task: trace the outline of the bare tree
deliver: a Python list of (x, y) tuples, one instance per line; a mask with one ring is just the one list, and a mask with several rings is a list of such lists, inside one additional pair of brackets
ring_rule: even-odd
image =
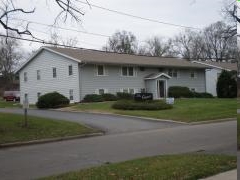
[(2, 37), (0, 39), (0, 74), (1, 72), (6, 82), (12, 82), (13, 78), (14, 71), (18, 64), (22, 56), (19, 50), (20, 48), (20, 43), (18, 40), (14, 39), (8, 39), (7, 44), (6, 42), (6, 38)]
[(180, 33), (174, 38), (173, 43), (174, 43), (173, 50), (175, 53), (181, 56), (186, 59), (191, 60), (200, 60), (198, 59), (204, 60), (206, 56), (206, 49), (202, 36), (201, 32), (197, 32), (190, 30), (185, 30), (185, 31)]
[(207, 55), (209, 59), (214, 59), (217, 61), (221, 61), (229, 59), (234, 59), (234, 52), (236, 51), (237, 45), (237, 41), (236, 37), (232, 36), (231, 31), (228, 30), (232, 28), (224, 23), (225, 22), (220, 21), (215, 23), (214, 23), (209, 26), (205, 28), (204, 33), (204, 38), (207, 49)]
[(103, 46), (103, 50), (108, 51), (121, 53), (134, 54), (137, 52), (137, 41), (136, 37), (133, 33), (125, 31), (119, 31), (115, 33), (109, 39), (107, 44), (104, 48)]
[[(0, 0), (0, 25), (6, 30), (6, 34), (7, 36), (9, 32), (14, 32), (18, 34), (19, 35), (28, 35), (34, 38), (38, 39), (32, 33), (29, 29), (29, 23), (28, 23), (23, 27), (16, 27), (10, 23), (12, 17), (16, 17), (21, 15), (24, 14), (31, 14), (35, 13), (36, 7), (32, 9), (28, 10), (25, 9), (21, 7), (17, 7), (17, 4), (15, 0)], [(59, 8), (59, 12), (56, 16), (54, 20), (54, 25), (59, 20), (66, 22), (69, 16), (72, 20), (73, 20), (77, 22), (81, 21), (81, 16), (83, 16), (84, 12), (80, 9), (80, 5), (78, 0), (46, 0), (55, 3)]]
[(58, 43), (59, 44), (67, 46), (75, 47), (78, 43), (78, 38), (76, 37), (69, 37), (65, 39), (61, 36), (57, 34), (59, 33), (54, 32), (50, 34), (50, 41), (48, 41), (54, 45), (52, 46), (54, 46), (58, 47)]

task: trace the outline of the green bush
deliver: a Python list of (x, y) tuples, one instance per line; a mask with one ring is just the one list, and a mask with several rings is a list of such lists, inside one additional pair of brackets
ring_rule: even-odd
[(101, 96), (103, 95), (93, 94), (88, 94), (84, 97), (83, 102), (100, 102), (104, 101), (103, 97)]
[(183, 97), (188, 98), (193, 97), (193, 93), (190, 91), (188, 87), (174, 86), (170, 87), (169, 86), (168, 92), (168, 96), (170, 97), (179, 98)]
[(193, 92), (192, 93), (193, 95), (192, 96), (196, 98), (213, 98), (213, 95), (209, 93), (203, 92), (205, 93)]
[(121, 92), (117, 92), (117, 98), (120, 99), (127, 99), (129, 100), (133, 99), (134, 95), (133, 94)]
[(52, 92), (50, 93), (45, 94), (41, 96), (40, 96), (36, 104), (37, 107), (41, 109), (54, 108), (64, 107), (68, 105), (69, 105), (69, 99), (64, 96), (61, 94), (57, 92)]
[(172, 107), (172, 105), (167, 104), (163, 101), (142, 101), (124, 100), (120, 100), (116, 102), (112, 105), (112, 108), (116, 109), (127, 110), (158, 110), (171, 109)]
[(108, 93), (104, 93), (106, 94), (102, 94), (102, 97), (104, 101), (116, 101), (117, 99), (116, 95)]
[(237, 97), (237, 85), (236, 76), (236, 72), (232, 71), (233, 72), (223, 71), (222, 72), (219, 77), (217, 83), (217, 96), (220, 98), (233, 98)]

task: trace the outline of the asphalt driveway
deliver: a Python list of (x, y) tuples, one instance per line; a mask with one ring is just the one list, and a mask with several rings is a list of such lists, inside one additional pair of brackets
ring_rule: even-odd
[[(46, 110), (39, 110), (29, 109), (28, 111), (29, 115), (34, 115), (34, 116), (50, 118), (62, 120), (77, 122), (93, 127), (100, 129), (106, 132), (106, 134), (111, 134), (131, 132), (147, 130), (156, 129), (161, 129), (179, 126), (182, 126), (183, 124), (175, 122), (171, 122), (157, 121), (143, 119), (139, 118), (119, 116), (115, 115), (95, 114), (80, 112), (66, 112)], [(12, 113), (23, 114), (23, 110), (21, 109), (6, 109), (0, 108), (0, 112), (5, 112)]]

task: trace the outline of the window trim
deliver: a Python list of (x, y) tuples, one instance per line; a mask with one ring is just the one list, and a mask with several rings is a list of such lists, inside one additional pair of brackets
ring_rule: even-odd
[[(173, 78), (179, 78), (179, 71), (176, 69), (175, 69), (171, 68), (173, 69), (168, 69), (168, 73), (167, 74), (172, 77)], [(176, 76), (173, 75), (176, 73)], [(171, 71), (171, 75), (170, 75), (170, 71)]]
[[(99, 76), (107, 76), (106, 72), (106, 68), (105, 65), (99, 64), (98, 64), (95, 66), (96, 70), (96, 75)], [(100, 75), (99, 72), (98, 67), (101, 66), (103, 67), (103, 74)]]
[(24, 72), (24, 82), (27, 82), (28, 81), (27, 72)]
[(72, 101), (74, 100), (74, 93), (73, 89), (69, 89), (69, 100)]
[[(192, 79), (196, 79), (197, 77), (197, 72), (195, 70), (191, 70), (190, 73), (190, 78)], [(194, 76), (193, 78), (192, 76), (192, 72)]]
[[(52, 69), (52, 77), (55, 78), (57, 77), (57, 69), (58, 68), (54, 67)], [(54, 70), (55, 70), (55, 71), (54, 72)]]
[(41, 80), (41, 71), (39, 70), (37, 70), (37, 80)]
[[(73, 68), (72, 64), (68, 66), (68, 75), (71, 76), (73, 75)], [(71, 68), (70, 69), (70, 67), (71, 67)]]
[[(121, 76), (123, 77), (136, 77), (136, 68), (133, 66), (121, 66)], [(129, 74), (129, 68), (133, 68), (133, 75), (131, 76)], [(123, 68), (127, 68), (127, 75), (123, 75)]]

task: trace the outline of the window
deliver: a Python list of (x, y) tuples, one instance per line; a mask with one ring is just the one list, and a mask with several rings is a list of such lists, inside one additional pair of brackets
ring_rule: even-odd
[(104, 76), (105, 74), (105, 69), (103, 65), (97, 65), (97, 75), (100, 76)]
[(122, 69), (122, 76), (134, 76), (135, 70), (134, 72), (134, 67), (122, 67), (121, 71)]
[(24, 82), (27, 82), (28, 78), (27, 77), (27, 72), (24, 72)]
[(24, 95), (24, 100), (28, 100), (28, 94), (26, 92)]
[(139, 67), (140, 71), (145, 71), (145, 67)]
[(159, 73), (160, 72), (163, 72), (165, 70), (162, 68), (158, 68)]
[(53, 70), (53, 78), (56, 78), (57, 76), (56, 68), (55, 67), (51, 70)]
[(37, 80), (40, 80), (41, 78), (40, 74), (40, 70), (37, 70)]
[(196, 92), (196, 88), (191, 88), (189, 89), (193, 92)]
[(105, 91), (104, 90), (104, 89), (99, 89), (98, 92), (98, 94), (102, 95), (102, 93), (103, 95)]
[(70, 101), (74, 99), (73, 96), (73, 89), (70, 89), (69, 92), (69, 99)]
[(39, 91), (37, 94), (38, 99), (41, 95), (41, 93)]
[(131, 94), (134, 94), (134, 89), (129, 89), (129, 93)]
[(191, 79), (192, 78), (196, 78), (197, 76), (196, 77), (196, 72), (195, 71), (191, 71), (190, 74)]
[(122, 91), (123, 93), (127, 93), (134, 94), (135, 92), (133, 88), (123, 88)]
[(69, 72), (69, 76), (73, 74), (73, 69), (72, 65), (69, 65), (68, 68)]
[(172, 77), (178, 77), (178, 73), (176, 69), (169, 69), (168, 71), (168, 75)]

